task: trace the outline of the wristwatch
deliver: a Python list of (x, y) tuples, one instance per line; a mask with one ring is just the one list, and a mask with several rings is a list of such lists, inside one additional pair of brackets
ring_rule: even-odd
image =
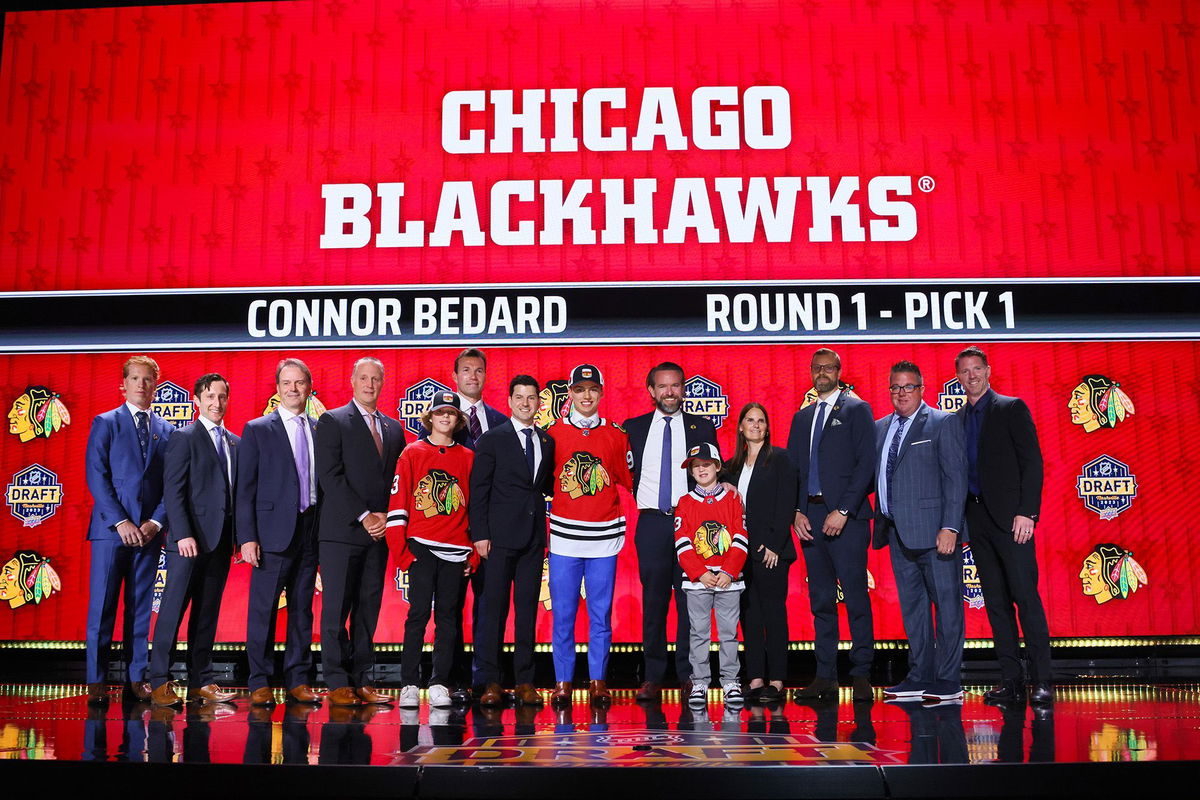
[(842, 514), (843, 516), (848, 518), (850, 515), (850, 513), (848, 509), (837, 509), (838, 513)]

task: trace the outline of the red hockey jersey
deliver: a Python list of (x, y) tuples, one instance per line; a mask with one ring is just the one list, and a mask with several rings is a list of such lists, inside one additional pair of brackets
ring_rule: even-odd
[(448, 561), (461, 562), (470, 559), (473, 566), (478, 562), (469, 536), (467, 507), (470, 474), (474, 459), (474, 452), (462, 445), (441, 446), (420, 440), (407, 446), (400, 456), (393, 484), (387, 520), (393, 552), (400, 567), (406, 570), (414, 558), (407, 546), (407, 539), (413, 539), (427, 546), (437, 557)]
[(632, 491), (631, 469), (633, 461), (626, 432), (615, 423), (602, 419), (592, 428), (577, 427), (568, 417), (551, 423), (546, 432), (555, 440), (555, 486), (549, 518), (551, 553), (576, 557), (605, 557), (615, 555), (623, 548), (626, 523), (621, 508), (618, 485)]
[(734, 580), (728, 590), (743, 590), (742, 571), (748, 555), (748, 539), (744, 523), (744, 510), (741, 500), (722, 486), (718, 486), (717, 492), (710, 496), (705, 496), (694, 490), (683, 496), (676, 508), (675, 526), (676, 536), (675, 544), (677, 556), (683, 572), (683, 589), (705, 589), (699, 578), (706, 570), (716, 573), (725, 571)]

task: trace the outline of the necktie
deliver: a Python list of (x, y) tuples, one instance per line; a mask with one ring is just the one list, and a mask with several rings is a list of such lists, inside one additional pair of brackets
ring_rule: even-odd
[(531, 478), (532, 480), (535, 476), (535, 458), (533, 438), (532, 439), (533, 432), (532, 428), (526, 428), (521, 431), (525, 436), (526, 440), (525, 445), (525, 457)]
[(889, 448), (886, 467), (887, 513), (893, 515), (892, 494), (892, 482), (894, 470), (896, 465), (899, 447), (903, 436), (904, 427), (909, 419), (899, 416), (896, 430), (892, 438)]
[(807, 491), (810, 496), (821, 495), (819, 468), (819, 447), (824, 428), (826, 403), (822, 401), (819, 406), (811, 443)]
[(369, 426), (379, 457), (383, 459), (383, 442), (377, 424), (376, 413), (368, 414)]
[(476, 408), (473, 404), (469, 409), (468, 416), (468, 427), (470, 438), (473, 444), (482, 434), (482, 429), (477, 414)]
[(306, 430), (306, 417), (302, 414), (293, 418), (297, 424), (294, 440), (295, 444), (294, 453), (296, 468), (300, 486), (298, 504), (298, 510), (302, 513), (310, 507), (310, 456), (309, 445)]
[(149, 440), (148, 413), (140, 410), (137, 414), (137, 430), (141, 455), (144, 462), (148, 452)]
[(673, 471), (672, 454), (672, 417), (664, 417), (664, 426), (660, 467), (658, 502), (659, 510), (665, 513), (670, 513), (673, 499), (672, 484)]
[(223, 428), (216, 426), (212, 430), (215, 441), (217, 454), (223, 474), (228, 485), (230, 479), (229, 468)]

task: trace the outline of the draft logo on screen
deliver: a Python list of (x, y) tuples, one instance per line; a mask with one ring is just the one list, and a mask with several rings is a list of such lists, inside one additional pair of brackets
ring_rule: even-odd
[(151, 406), (151, 411), (177, 429), (182, 428), (193, 422), (195, 411), (191, 397), (191, 393), (170, 381), (164, 381), (155, 390)]
[(720, 428), (729, 413), (729, 400), (721, 385), (700, 375), (695, 375), (684, 383), (684, 396), (683, 409), (684, 413), (705, 417), (713, 424), (714, 428)]
[(14, 517), (21, 521), (23, 527), (36, 527), (54, 514), (63, 501), (63, 487), (56, 474), (43, 466), (36, 463), (15, 473), (6, 491), (6, 501)]
[(1101, 520), (1110, 521), (1129, 509), (1137, 495), (1137, 486), (1136, 477), (1126, 464), (1108, 455), (1103, 455), (1084, 465), (1077, 479), (1077, 491), (1086, 508), (1098, 514)]
[(398, 416), (405, 428), (412, 434), (419, 437), (423, 431), (420, 417), (429, 409), (432, 398), (439, 393), (454, 393), (451, 388), (431, 378), (426, 378), (407, 388), (398, 406)]

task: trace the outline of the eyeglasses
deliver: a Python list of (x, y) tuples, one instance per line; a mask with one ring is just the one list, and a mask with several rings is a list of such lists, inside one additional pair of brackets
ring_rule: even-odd
[(832, 374), (838, 372), (840, 369), (840, 365), (836, 364), (814, 364), (810, 367), (812, 372), (816, 372)]
[(889, 386), (889, 390), (892, 394), (909, 393), (916, 391), (918, 389), (923, 388), (923, 384), (913, 385), (915, 384), (906, 384), (902, 385), (893, 385)]

